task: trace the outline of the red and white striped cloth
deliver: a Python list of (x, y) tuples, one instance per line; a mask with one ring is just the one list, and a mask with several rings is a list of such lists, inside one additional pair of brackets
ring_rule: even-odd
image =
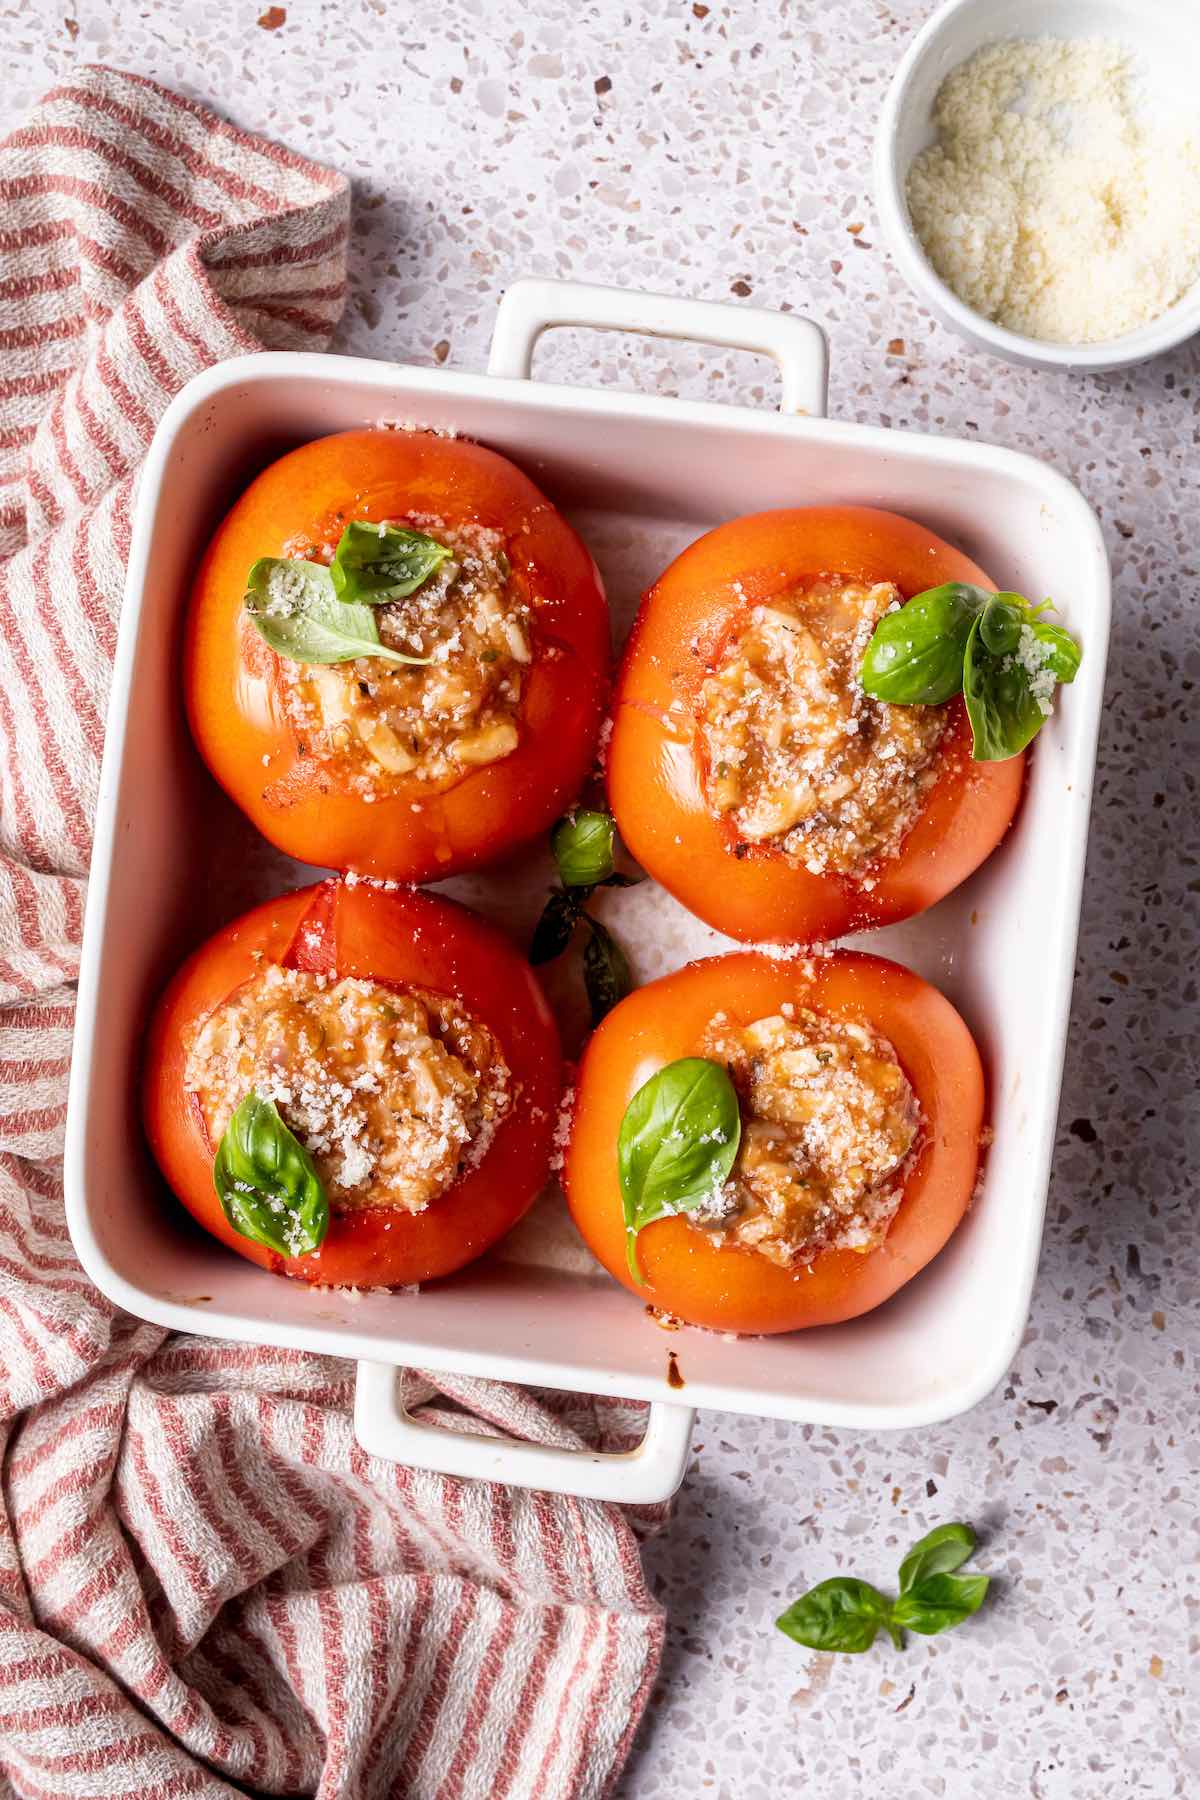
[[(599, 1797), (616, 1779), (656, 1670), (663, 1631), (628, 1520), (614, 1509), (442, 1479), (370, 1460), (354, 1444), (349, 1415), (351, 1370), (338, 1361), (171, 1336), (112, 1310), (81, 1275), (64, 1228), (59, 1159), (85, 876), (133, 486), (157, 417), (190, 375), (217, 360), (258, 348), (325, 348), (343, 305), (349, 192), (342, 178), (243, 133), (153, 83), (106, 69), (82, 68), (0, 147), (0, 1048), (0, 1796), (169, 1800), (250, 1792), (322, 1795), (323, 1800)], [(532, 1397), (491, 1383), (438, 1381), (442, 1394), (489, 1425), (554, 1442), (624, 1442), (638, 1422), (622, 1404)], [(433, 1396), (433, 1383), (412, 1375), (410, 1403)]]

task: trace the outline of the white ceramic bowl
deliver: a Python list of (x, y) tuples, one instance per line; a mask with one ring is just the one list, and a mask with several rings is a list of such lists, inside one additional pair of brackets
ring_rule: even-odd
[[(915, 1429), (969, 1408), (1002, 1378), (1021, 1340), (1039, 1251), (1067, 1026), (1109, 622), (1109, 572), (1098, 523), (1077, 489), (1044, 463), (999, 447), (824, 419), (824, 335), (797, 315), (545, 281), (520, 281), (504, 294), (487, 377), (333, 356), (274, 353), (231, 360), (197, 376), (164, 413), (140, 481), (105, 747), (81, 967), (66, 1144), (67, 1219), (86, 1273), (119, 1306), (170, 1328), (358, 1359), (356, 1428), (368, 1450), (422, 1467), (634, 1503), (667, 1498), (683, 1473), (694, 1405), (863, 1431)], [(865, 940), (935, 982), (962, 1012), (985, 1052), (994, 1140), (971, 1214), (936, 1260), (884, 1307), (846, 1324), (762, 1339), (664, 1332), (584, 1251), (554, 1193), (486, 1259), (415, 1294), (332, 1292), (274, 1279), (190, 1225), (144, 1154), (136, 1100), (147, 1007), (186, 949), (253, 902), (314, 875), (279, 861), (219, 794), (191, 749), (178, 688), (178, 625), (194, 569), (210, 530), (250, 475), (297, 442), (383, 418), (458, 430), (515, 459), (574, 520), (599, 563), (623, 633), (642, 591), (679, 550), (717, 522), (762, 508), (841, 502), (894, 508), (952, 539), (1007, 588), (1057, 596), (1084, 645), (1083, 666), (1039, 736), (1024, 803), (1005, 844), (973, 877), (926, 913)], [(737, 346), (774, 357), (783, 372), (781, 413), (532, 381), (533, 348), (545, 328), (575, 324)], [(640, 1450), (616, 1457), (430, 1427), (407, 1417), (394, 1371), (402, 1365), (652, 1401), (649, 1435)], [(622, 897), (620, 924), (639, 982), (730, 946), (649, 881)], [(518, 880), (510, 869), (456, 879), (452, 892), (526, 935), (543, 904), (550, 869), (533, 861)]]
[(1174, 347), (1200, 330), (1200, 281), (1152, 323), (1112, 339), (1082, 346), (1048, 343), (995, 325), (959, 299), (933, 269), (912, 227), (905, 195), (906, 176), (914, 158), (935, 140), (931, 111), (938, 91), (948, 73), (986, 44), (1014, 37), (1104, 37), (1128, 43), (1145, 77), (1148, 97), (1187, 117), (1196, 117), (1195, 95), (1200, 88), (1200, 41), (1197, 0), (947, 0), (915, 36), (895, 73), (881, 112), (874, 149), (874, 185), (877, 208), (885, 238), (903, 275), (931, 311), (976, 346), (1025, 366), (1097, 371), (1129, 366)]

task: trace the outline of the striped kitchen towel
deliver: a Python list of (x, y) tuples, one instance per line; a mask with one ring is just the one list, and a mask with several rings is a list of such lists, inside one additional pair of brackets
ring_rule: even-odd
[[(259, 1792), (341, 1799), (600, 1796), (612, 1786), (647, 1698), (664, 1633), (628, 1519), (612, 1508), (443, 1479), (369, 1460), (353, 1441), (350, 1368), (333, 1360), (168, 1335), (113, 1310), (81, 1275), (63, 1221), (60, 1153), (84, 885), (134, 482), (157, 418), (188, 377), (220, 359), (263, 348), (325, 348), (343, 305), (349, 201), (346, 182), (140, 77), (80, 67), (0, 148), (0, 1125), (0, 1796), (168, 1800)], [(497, 1385), (409, 1375), (409, 1397), (551, 1442), (622, 1444), (638, 1423), (622, 1404), (528, 1395)]]

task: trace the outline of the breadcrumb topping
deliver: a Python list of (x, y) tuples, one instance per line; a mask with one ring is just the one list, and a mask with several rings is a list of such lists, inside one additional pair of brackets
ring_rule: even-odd
[[(398, 666), (371, 656), (329, 666), (280, 661), (280, 673), (289, 713), (304, 751), (327, 767), (339, 782), (371, 801), (417, 784), (431, 792), (445, 791), (472, 770), (511, 755), (520, 741), (519, 711), (526, 672), (533, 657), (531, 607), (515, 591), (502, 533), (475, 524), (450, 526), (430, 515), (414, 514), (381, 522), (425, 532), (452, 552), (415, 594), (374, 609), (382, 642), (401, 653), (431, 659), (424, 666)], [(285, 555), (330, 563), (335, 546), (297, 538), (285, 546)]]
[(216, 1146), (237, 1106), (251, 1092), (275, 1103), (284, 1121), (313, 1157), (333, 1209), (380, 1207), (419, 1213), (484, 1154), (492, 1133), (511, 1105), (508, 1067), (493, 1035), (451, 997), (421, 990), (399, 991), (366, 980), (333, 978), (271, 965), (252, 977), (202, 1024), (189, 1051), (184, 1084), (199, 1100), (210, 1140)]
[(858, 678), (863, 656), (879, 619), (902, 600), (892, 583), (867, 585), (824, 574), (810, 584), (754, 608), (744, 629), (733, 638), (700, 691), (699, 724), (706, 794), (713, 811), (732, 822), (741, 845), (769, 844), (813, 872), (861, 875), (875, 863), (895, 855), (918, 816), (935, 775), (932, 763), (946, 723), (943, 707), (893, 706), (865, 695)]
[(738, 1028), (723, 1017), (711, 1022), (701, 1053), (727, 1066), (742, 1109), (742, 1137), (730, 1177), (690, 1219), (722, 1241), (751, 1248), (782, 1267), (799, 1267), (829, 1249), (872, 1250), (883, 1240), (902, 1198), (904, 1167), (917, 1139), (920, 1117), (917, 1099), (890, 1044), (864, 1026), (790, 1004), (778, 1014)]

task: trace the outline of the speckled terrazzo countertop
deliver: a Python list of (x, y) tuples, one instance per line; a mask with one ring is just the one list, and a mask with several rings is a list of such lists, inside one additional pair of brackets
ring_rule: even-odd
[[(888, 75), (926, 6), (846, 0), (499, 5), (490, 0), (291, 0), (286, 9), (193, 0), (187, 5), (17, 0), (2, 11), (5, 126), (79, 58), (148, 73), (348, 172), (356, 186), (351, 297), (337, 347), (375, 356), (482, 369), (497, 296), (515, 274), (562, 275), (810, 311), (832, 337), (831, 411), (846, 418), (1006, 443), (1047, 458), (1079, 484), (1100, 513), (1114, 566), (1116, 619), (1069, 1057), (1046, 1242), (1029, 1330), (1008, 1381), (968, 1417), (917, 1435), (873, 1439), (720, 1415), (699, 1416), (693, 1468), (671, 1527), (646, 1553), (672, 1622), (661, 1680), (621, 1793), (641, 1800), (766, 1800), (785, 1793), (1103, 1800), (1192, 1794), (1200, 1783), (1196, 1440), (1198, 931), (1197, 684), (1200, 679), (1200, 359), (1196, 344), (1131, 374), (1075, 379), (1009, 368), (971, 353), (919, 309), (881, 249), (868, 188), (870, 131)], [(909, 1541), (936, 1521), (970, 1517), (989, 1540), (979, 1561), (999, 1578), (993, 1605), (964, 1632), (852, 1660), (809, 1656), (770, 1628), (783, 1600), (842, 1567), (884, 1581)], [(558, 377), (769, 403), (774, 390), (756, 363), (558, 334), (544, 361)]]

